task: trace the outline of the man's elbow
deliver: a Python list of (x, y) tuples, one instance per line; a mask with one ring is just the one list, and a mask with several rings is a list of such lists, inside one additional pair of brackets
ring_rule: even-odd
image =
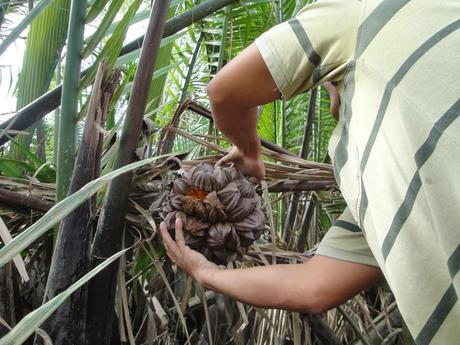
[(323, 313), (329, 310), (334, 307), (333, 301), (323, 289), (316, 287), (313, 282), (303, 293), (297, 296), (289, 295), (291, 296), (284, 296), (289, 300), (285, 300), (280, 303), (281, 307), (280, 309), (286, 309), (297, 312), (318, 314)]
[(324, 299), (320, 298), (310, 302), (306, 310), (310, 313), (316, 314), (320, 314), (325, 312), (333, 308), (333, 306)]
[(228, 100), (229, 95), (225, 87), (224, 86), (224, 82), (217, 76), (207, 84), (207, 92), (212, 108), (224, 105)]

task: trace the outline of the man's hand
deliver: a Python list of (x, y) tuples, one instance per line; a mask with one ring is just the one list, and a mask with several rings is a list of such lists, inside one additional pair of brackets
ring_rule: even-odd
[(224, 165), (228, 163), (234, 163), (236, 167), (243, 175), (250, 176), (256, 178), (258, 182), (265, 176), (265, 167), (263, 162), (260, 156), (254, 158), (244, 155), (237, 147), (233, 147), (228, 154), (218, 161), (216, 165)]
[(173, 240), (170, 235), (164, 222), (160, 223), (160, 230), (164, 245), (166, 249), (168, 257), (176, 264), (201, 284), (206, 277), (213, 274), (214, 270), (219, 270), (219, 267), (207, 260), (203, 255), (187, 246), (186, 247), (183, 232), (183, 224), (181, 218), (176, 219), (175, 227), (176, 241)]
[(333, 83), (329, 82), (326, 82), (323, 84), (327, 91), (328, 91), (330, 99), (330, 111), (332, 116), (337, 120), (339, 120), (339, 116), (340, 98), (338, 91), (336, 87)]

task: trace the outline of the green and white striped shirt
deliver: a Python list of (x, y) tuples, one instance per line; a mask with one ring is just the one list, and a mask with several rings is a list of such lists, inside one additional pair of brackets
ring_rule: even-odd
[(337, 81), (341, 99), (340, 118), (329, 145), (336, 178), (348, 207), (337, 223), (328, 233), (318, 250), (319, 254), (380, 267), (394, 293), (401, 312), (418, 345), (437, 344), (441, 345), (460, 344), (460, 244), (460, 0), (321, 0), (304, 8), (297, 17), (270, 30), (257, 39), (256, 44), (282, 94), (289, 98), (326, 81)]

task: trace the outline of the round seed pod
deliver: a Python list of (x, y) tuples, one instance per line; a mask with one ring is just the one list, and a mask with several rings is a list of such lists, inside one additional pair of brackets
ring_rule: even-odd
[(219, 222), (224, 221), (227, 219), (227, 215), (224, 210), (224, 208), (219, 199), (216, 192), (215, 191), (208, 194), (205, 199), (204, 202), (208, 216), (208, 220), (210, 224), (213, 224)]
[(228, 184), (228, 185), (218, 192), (218, 196), (224, 206), (226, 210), (231, 210), (236, 207), (237, 204), (241, 196), (236, 184), (232, 182)]
[(230, 221), (238, 221), (246, 218), (249, 214), (253, 212), (257, 205), (252, 202), (252, 200), (248, 198), (240, 198), (238, 202), (234, 208), (232, 209), (227, 211), (228, 219)]
[(206, 217), (206, 209), (204, 204), (202, 200), (197, 199), (191, 196), (183, 196), (180, 209), (187, 215), (190, 216), (195, 216), (201, 219), (205, 219)]
[(202, 190), (209, 192), (213, 191), (215, 188), (217, 183), (216, 182), (214, 175), (213, 176), (214, 171), (213, 167), (208, 164), (202, 163), (191, 169), (190, 174), (188, 176), (191, 180), (193, 186)]
[(218, 223), (213, 225), (209, 228), (207, 242), (210, 248), (214, 249), (218, 248), (222, 248), (225, 245), (227, 238), (231, 232), (233, 226), (229, 223)]
[(265, 225), (265, 218), (263, 213), (260, 207), (258, 207), (251, 213), (248, 216), (241, 220), (234, 222), (234, 225), (238, 232), (239, 231), (246, 232), (250, 231), (263, 229)]
[(233, 180), (231, 172), (230, 173), (229, 168), (219, 166), (217, 167), (216, 167), (213, 174), (216, 181), (216, 189), (219, 190), (223, 189), (223, 188)]
[(184, 223), (184, 230), (192, 235), (196, 237), (205, 237), (206, 235), (206, 230), (208, 230), (209, 226), (209, 224), (197, 218), (193, 217), (187, 217)]
[(239, 190), (242, 197), (248, 198), (252, 198), (256, 196), (256, 193), (254, 188), (252, 184), (248, 181), (244, 179), (240, 179), (234, 182), (237, 186), (238, 190)]
[(173, 187), (172, 189), (175, 194), (180, 195), (186, 195), (188, 192), (190, 188), (191, 190), (192, 185), (191, 181), (187, 178), (177, 178), (173, 183)]
[(173, 183), (172, 192), (162, 206), (160, 214), (172, 234), (174, 234), (175, 218), (179, 217), (183, 220), (185, 243), (192, 248), (198, 250), (210, 260), (220, 264), (224, 264), (239, 259), (246, 253), (249, 246), (259, 238), (265, 228), (265, 218), (260, 205), (260, 199), (256, 193), (254, 186), (239, 172), (233, 167), (212, 167), (211, 165), (202, 163), (191, 169)]

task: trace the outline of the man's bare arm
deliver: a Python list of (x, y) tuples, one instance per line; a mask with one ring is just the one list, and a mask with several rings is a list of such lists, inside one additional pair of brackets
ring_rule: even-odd
[(286, 309), (291, 311), (321, 313), (343, 303), (361, 291), (379, 283), (383, 279), (380, 269), (370, 266), (338, 260), (323, 256), (316, 256), (304, 264), (294, 264), (274, 265), (241, 269), (209, 271), (199, 277), (201, 282), (205, 287), (224, 294), (242, 302), (260, 307)]
[[(223, 132), (238, 149), (244, 157), (256, 161), (260, 160), (260, 143), (257, 131), (257, 107), (279, 98), (281, 95), (257, 47), (253, 44), (247, 48), (224, 67), (208, 85), (208, 93), (211, 104), (213, 116), (217, 128)], [(228, 159), (233, 160), (234, 156)]]
[(222, 293), (242, 302), (260, 307), (286, 309), (295, 311), (320, 313), (344, 302), (366, 288), (377, 284), (383, 280), (383, 276), (379, 268), (371, 266), (338, 260), (323, 256), (317, 256), (303, 264), (283, 265), (276, 265), (238, 269), (220, 269), (215, 265), (206, 260), (202, 255), (186, 246), (184, 241), (181, 220), (176, 223), (176, 243), (170, 236), (164, 223), (160, 226), (161, 232), (168, 256), (180, 267), (204, 286), (217, 292)]

